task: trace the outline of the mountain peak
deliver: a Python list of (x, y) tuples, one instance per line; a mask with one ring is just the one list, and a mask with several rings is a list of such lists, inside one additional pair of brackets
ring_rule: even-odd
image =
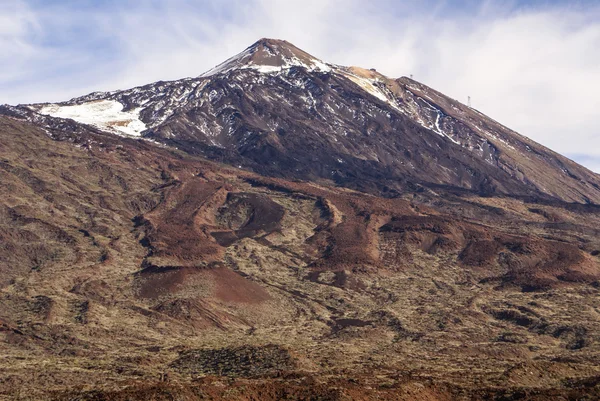
[(237, 69), (252, 69), (267, 73), (272, 72), (276, 72), (293, 67), (303, 67), (309, 70), (314, 70), (329, 71), (330, 67), (322, 61), (288, 42), (283, 40), (268, 38), (262, 38), (240, 53), (201, 75), (203, 78), (221, 73), (225, 73)]
[(295, 47), (294, 45), (289, 42), (285, 40), (280, 39), (263, 37), (257, 41), (252, 45), (249, 47), (256, 47), (260, 45), (267, 45), (284, 46), (288, 46)]

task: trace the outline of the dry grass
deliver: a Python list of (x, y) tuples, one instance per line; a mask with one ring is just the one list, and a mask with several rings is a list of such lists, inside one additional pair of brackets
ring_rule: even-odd
[[(417, 400), (475, 399), (543, 399), (598, 394), (600, 318), (597, 251), (599, 214), (502, 198), (455, 199), (456, 204), (419, 204), (400, 199), (385, 199), (327, 186), (265, 178), (179, 155), (138, 141), (111, 142), (110, 137), (90, 133), (83, 140), (93, 148), (50, 140), (42, 131), (4, 117), (0, 121), (1, 178), (0, 247), (0, 398), (12, 399), (282, 399), (394, 399)], [(209, 356), (224, 348), (263, 347), (271, 343), (289, 353), (294, 372), (270, 371), (258, 378), (210, 377), (211, 371), (175, 369), (172, 362), (194, 351)], [(234, 242), (221, 247), (212, 233), (227, 232), (234, 236)], [(539, 279), (549, 280), (544, 287), (526, 287)]]

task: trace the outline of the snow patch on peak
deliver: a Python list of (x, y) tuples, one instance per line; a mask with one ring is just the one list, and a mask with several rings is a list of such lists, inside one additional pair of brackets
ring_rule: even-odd
[(228, 72), (234, 69), (243, 67), (243, 60), (248, 56), (252, 54), (252, 48), (248, 48), (242, 52), (228, 59), (224, 62), (209, 70), (201, 75), (199, 77), (208, 77), (222, 73)]
[(124, 106), (119, 102), (112, 100), (100, 100), (83, 103), (84, 104), (66, 105), (52, 104), (44, 106), (37, 111), (41, 114), (61, 118), (74, 120), (80, 123), (90, 125), (102, 130), (124, 136), (140, 136), (143, 131), (147, 129), (146, 125), (139, 119), (140, 108), (128, 111), (123, 111)]
[(208, 71), (199, 76), (202, 78), (209, 77), (214, 75), (226, 73), (234, 70), (247, 69), (251, 69), (263, 73), (277, 73), (293, 67), (302, 67), (310, 71), (316, 71), (329, 72), (332, 70), (331, 66), (288, 43), (284, 41), (273, 40), (269, 39), (264, 39), (259, 41), (252, 46)]
[(404, 112), (398, 105), (396, 98), (390, 91), (385, 88), (384, 77), (377, 74), (365, 74), (361, 71), (353, 67), (348, 68), (340, 67), (335, 69), (337, 73), (342, 75), (356, 84), (362, 89), (373, 96), (386, 103), (395, 109), (401, 112)]
[(344, 74), (344, 75), (363, 89), (367, 92), (379, 99), (385, 102), (389, 102), (388, 98), (383, 92), (380, 88), (375, 85), (375, 80), (367, 78), (361, 77), (357, 75), (348, 72)]

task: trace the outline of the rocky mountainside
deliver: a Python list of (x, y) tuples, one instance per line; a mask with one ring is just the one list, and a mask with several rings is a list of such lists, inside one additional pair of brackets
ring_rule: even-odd
[(0, 398), (71, 400), (268, 400), (291, 399), (356, 400), (489, 400), (597, 399), (600, 395), (600, 178), (592, 172), (512, 131), (480, 113), (408, 78), (390, 79), (372, 70), (328, 64), (283, 41), (264, 39), (197, 78), (155, 83), (130, 90), (92, 94), (59, 104), (0, 106)]
[(23, 106), (46, 115), (68, 118), (114, 132), (142, 136), (199, 155), (272, 176), (326, 181), (352, 188), (390, 196), (420, 187), (460, 189), (483, 195), (502, 194), (586, 203), (600, 203), (600, 179), (596, 174), (518, 134), (476, 111), (422, 84), (407, 78), (391, 79), (373, 70), (327, 64), (285, 41), (262, 39), (241, 53), (197, 78), (156, 83), (124, 91), (95, 93), (60, 104)]

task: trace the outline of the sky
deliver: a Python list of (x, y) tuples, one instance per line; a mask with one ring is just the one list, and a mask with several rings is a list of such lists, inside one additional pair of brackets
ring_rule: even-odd
[(600, 0), (561, 1), (557, 0), (472, 1), (468, 0), (302, 0), (0, 0), (0, 102), (9, 104), (62, 101), (91, 92), (124, 89), (160, 80), (170, 80), (199, 75), (264, 37), (284, 39), (327, 62), (373, 68), (391, 77), (409, 76), (465, 103), (470, 95), (474, 107), (507, 126), (600, 173), (600, 128), (596, 120), (600, 112)]

